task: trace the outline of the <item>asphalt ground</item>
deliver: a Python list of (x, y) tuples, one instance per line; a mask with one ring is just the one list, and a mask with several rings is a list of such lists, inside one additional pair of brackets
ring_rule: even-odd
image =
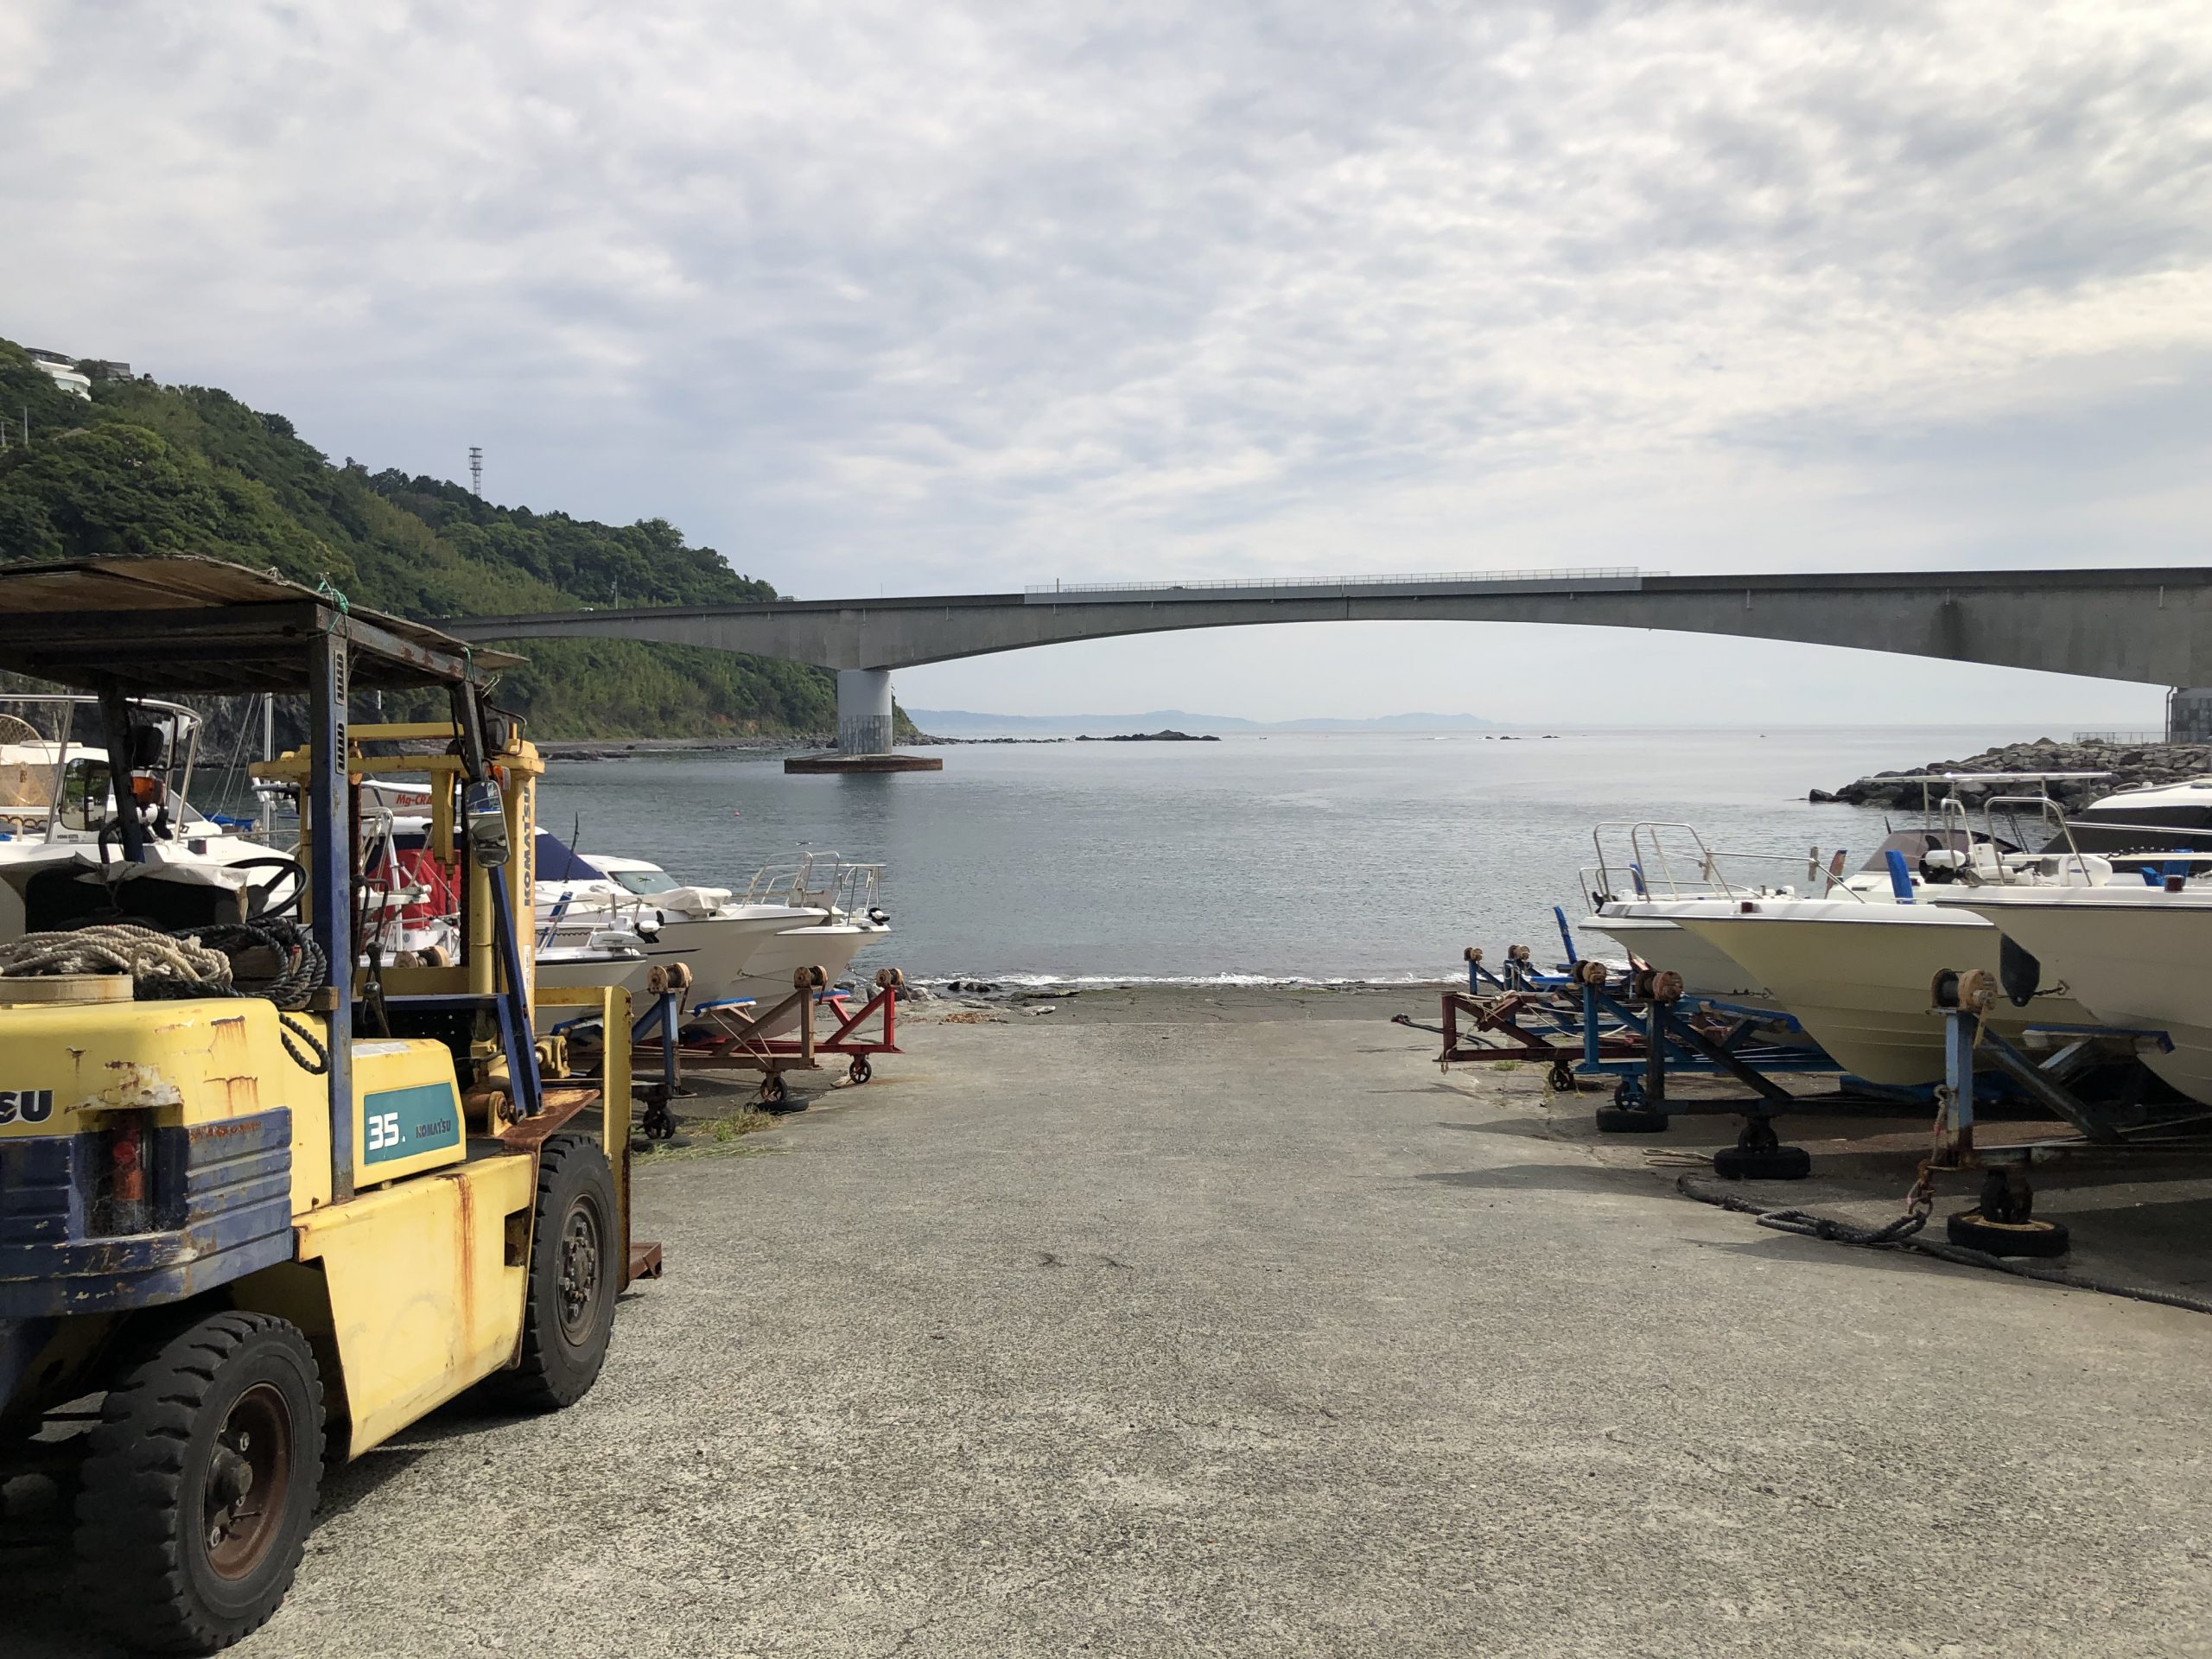
[[(836, 1088), (769, 1131), (641, 1162), (639, 1230), (665, 1243), (668, 1275), (627, 1299), (600, 1387), (566, 1414), (521, 1421), (451, 1407), (334, 1477), (296, 1588), (271, 1624), (232, 1651), (256, 1659), (385, 1656), (1467, 1655), (2158, 1655), (2211, 1652), (2212, 1517), (2205, 1475), (2212, 1318), (1773, 1232), (1674, 1192), (1679, 1149), (1727, 1138), (1724, 1121), (1679, 1124), (1665, 1151), (1594, 1138), (1585, 1100), (1548, 1099), (1534, 1069), (1437, 1071), (1429, 1039), (1383, 1020), (1426, 995), (1137, 994), (1081, 998), (1046, 1014), (935, 1007), (864, 1088)], [(37, 1540), (35, 1497), (0, 1562), (0, 1653), (87, 1656), (60, 1548)], [(2083, 1240), (2155, 1209), (2156, 1267), (2176, 1284), (2212, 1277), (2205, 1188), (2052, 1194)], [(1894, 1210), (1882, 1166), (1811, 1135), (1834, 1200)]]

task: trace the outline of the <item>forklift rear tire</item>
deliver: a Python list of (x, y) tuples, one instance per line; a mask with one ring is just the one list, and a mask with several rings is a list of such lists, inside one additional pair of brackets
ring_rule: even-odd
[(257, 1629), (276, 1611), (293, 1581), (311, 1524), (322, 1466), (323, 1397), (316, 1363), (305, 1337), (289, 1323), (262, 1313), (226, 1313), (204, 1319), (166, 1341), (118, 1378), (107, 1392), (84, 1465), (77, 1503), (76, 1554), (94, 1615), (122, 1642), (141, 1650), (211, 1654)]
[(491, 1379), (495, 1393), (508, 1404), (540, 1410), (563, 1409), (582, 1397), (596, 1382), (608, 1346), (623, 1265), (614, 1183), (599, 1146), (583, 1135), (557, 1135), (550, 1138), (541, 1152), (519, 1365)]

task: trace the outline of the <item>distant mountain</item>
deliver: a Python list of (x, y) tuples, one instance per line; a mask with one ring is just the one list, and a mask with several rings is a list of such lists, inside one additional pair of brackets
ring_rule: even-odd
[(1414, 713), (1368, 718), (1321, 718), (1273, 722), (1168, 709), (1121, 715), (1021, 715), (960, 710), (906, 709), (906, 714), (922, 731), (942, 736), (1115, 734), (1171, 728), (1193, 734), (1244, 734), (1353, 732), (1448, 732), (1491, 729), (1496, 723), (1472, 715)]

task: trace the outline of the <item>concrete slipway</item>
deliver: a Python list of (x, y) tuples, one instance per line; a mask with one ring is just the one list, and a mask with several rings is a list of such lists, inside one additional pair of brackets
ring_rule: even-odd
[[(2212, 1414), (2212, 1319), (1780, 1236), (1680, 1198), (1637, 1150), (1593, 1146), (1532, 1071), (1437, 1073), (1425, 1038), (1382, 1021), (1427, 996), (1104, 996), (976, 1026), (916, 1022), (907, 1055), (731, 1155), (684, 1157), (640, 1175), (641, 1211), (668, 1247), (669, 1276), (629, 1307), (598, 1391), (558, 1419), (518, 1423), (451, 1410), (336, 1479), (296, 1591), (242, 1656), (658, 1655), (2156, 1655), (2206, 1653), (2212, 1528), (2204, 1452)], [(66, 1638), (56, 1554), (32, 1542), (0, 1560), (0, 1649), (25, 1659), (91, 1652)]]

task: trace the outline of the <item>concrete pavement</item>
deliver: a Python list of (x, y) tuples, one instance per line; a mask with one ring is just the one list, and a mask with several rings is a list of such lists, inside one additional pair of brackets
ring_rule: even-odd
[[(559, 1417), (521, 1422), (450, 1409), (338, 1477), (289, 1604), (239, 1656), (569, 1656), (1526, 1655), (2172, 1655), (2211, 1652), (2212, 1510), (2205, 1497), (2212, 1319), (1791, 1238), (1682, 1199), (1626, 1154), (1588, 1144), (1577, 1111), (1547, 1109), (1535, 1071), (1437, 1073), (1426, 1037), (1382, 1022), (1416, 998), (1130, 996), (972, 1027), (916, 1021), (908, 1054), (732, 1155), (675, 1160), (639, 1174), (640, 1230), (666, 1242), (669, 1276), (628, 1301), (601, 1387)], [(42, 1659), (99, 1652), (70, 1638), (56, 1554), (0, 1559), (0, 1651)]]

